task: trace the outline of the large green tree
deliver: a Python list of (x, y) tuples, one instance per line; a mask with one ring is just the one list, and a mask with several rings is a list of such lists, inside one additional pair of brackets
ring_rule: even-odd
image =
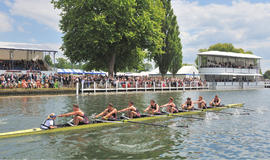
[(51, 0), (55, 7), (61, 10), (61, 14), (60, 27), (64, 35), (62, 49), (67, 57), (73, 62), (82, 62), (87, 63), (87, 69), (102, 69), (109, 72), (113, 76), (113, 72), (125, 67), (136, 68), (136, 64), (143, 60), (140, 50), (141, 51), (148, 49), (148, 57), (152, 57), (156, 54), (162, 54), (162, 40), (164, 35), (161, 31), (161, 23), (164, 16), (164, 10), (160, 1), (161, 0), (78, 0)]
[(155, 58), (154, 59), (156, 63), (159, 67), (160, 73), (161, 73), (163, 77), (167, 72), (170, 69), (174, 75), (175, 75), (177, 71), (181, 68), (182, 60), (182, 54), (181, 50), (182, 50), (181, 42), (179, 36), (180, 35), (179, 28), (178, 26), (176, 17), (171, 6), (171, 0), (162, 0), (164, 8), (165, 8), (165, 16), (162, 25), (162, 32), (163, 32), (165, 36), (163, 40), (164, 45), (162, 49), (164, 52), (164, 54), (156, 54)]

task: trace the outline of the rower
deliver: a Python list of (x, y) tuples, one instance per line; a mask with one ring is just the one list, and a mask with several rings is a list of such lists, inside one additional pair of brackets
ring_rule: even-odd
[(106, 109), (102, 112), (96, 116), (94, 117), (97, 118), (102, 117), (102, 119), (106, 119), (115, 120), (117, 119), (117, 109), (113, 107), (113, 104), (111, 103), (109, 103)]
[(40, 128), (44, 130), (53, 129), (53, 128), (57, 128), (57, 126), (55, 126), (55, 122), (56, 116), (54, 113), (50, 113), (52, 114), (48, 115), (47, 119), (41, 124)]
[(135, 107), (134, 108), (134, 104), (131, 100), (128, 104), (128, 107), (124, 109), (118, 111), (119, 113), (123, 112), (128, 111), (128, 117), (131, 118), (137, 118), (141, 117), (139, 110)]
[(218, 96), (217, 94), (211, 102), (210, 101), (210, 106), (215, 107), (219, 107), (221, 103), (221, 100)]
[(73, 112), (68, 113), (64, 114), (58, 115), (58, 117), (67, 117), (74, 116), (73, 120), (73, 124), (76, 126), (78, 125), (89, 124), (89, 120), (85, 113), (81, 110), (77, 104), (74, 104), (73, 107)]
[(157, 105), (153, 99), (152, 101), (151, 99), (150, 104), (144, 111), (145, 112), (147, 112), (151, 114), (159, 114), (160, 112), (160, 108), (158, 104)]
[(190, 110), (194, 109), (194, 104), (191, 99), (191, 98), (188, 97), (185, 103), (183, 104), (182, 105), (182, 110)]
[(174, 98), (172, 97), (170, 97), (169, 100), (170, 101), (166, 104), (159, 107), (163, 108), (161, 107), (167, 107), (167, 112), (172, 113), (177, 113), (178, 112), (178, 108), (177, 107), (173, 101), (174, 101)]
[(198, 105), (198, 108), (201, 109), (207, 109), (207, 104), (205, 100), (204, 100), (202, 96), (199, 96), (199, 99), (193, 103), (199, 104)]

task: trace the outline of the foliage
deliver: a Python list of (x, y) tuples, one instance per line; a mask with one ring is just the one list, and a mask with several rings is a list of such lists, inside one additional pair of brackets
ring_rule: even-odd
[(174, 76), (181, 67), (182, 63), (182, 49), (181, 42), (179, 36), (180, 35), (179, 28), (178, 26), (176, 17), (171, 6), (171, 0), (162, 0), (166, 12), (162, 25), (162, 32), (163, 32), (165, 36), (163, 40), (164, 45), (162, 49), (164, 52), (164, 54), (157, 54), (154, 58), (155, 61), (159, 68), (161, 74), (164, 76), (170, 68), (171, 73), (172, 72)]
[(45, 55), (44, 59), (46, 63), (50, 66), (53, 66), (53, 63), (50, 55)]
[(269, 70), (265, 72), (263, 76), (265, 79), (270, 79), (270, 70)]
[[(161, 31), (161, 22), (164, 16), (164, 11), (160, 0), (99, 0), (95, 1), (91, 0), (88, 1), (84, 0), (73, 1), (67, 0), (52, 0), (53, 5), (62, 11), (61, 14), (60, 28), (64, 35), (62, 49), (67, 57), (73, 62), (81, 62), (86, 63), (85, 67), (89, 70), (96, 69), (101, 69), (109, 72), (110, 75), (117, 71), (125, 68), (136, 69), (145, 57), (146, 56), (150, 58), (158, 54), (162, 54), (163, 39), (164, 35)], [(147, 50), (147, 55), (142, 54), (142, 51)]]
[(83, 69), (83, 65), (79, 63), (80, 64), (74, 64), (68, 61), (67, 59), (63, 58), (57, 58), (56, 68), (57, 66), (57, 68), (68, 69)]
[(199, 49), (199, 52), (214, 51), (232, 52), (246, 54), (254, 54), (250, 51), (244, 51), (244, 49), (240, 48), (236, 48), (230, 43), (218, 43), (213, 45), (212, 45), (207, 49)]

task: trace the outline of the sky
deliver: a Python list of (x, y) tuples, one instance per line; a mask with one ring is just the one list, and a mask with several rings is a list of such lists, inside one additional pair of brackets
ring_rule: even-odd
[[(261, 64), (263, 72), (270, 69), (270, 0), (172, 0), (172, 6), (177, 17), (178, 24), (180, 28), (180, 36), (183, 47), (183, 63), (194, 63), (198, 49), (207, 48), (211, 45), (217, 43), (232, 43), (235, 47), (250, 50), (256, 55), (263, 57)], [(58, 50), (62, 43), (62, 34), (59, 28), (60, 10), (55, 10), (49, 0), (0, 0), (0, 41), (9, 42), (31, 43), (44, 44)]]

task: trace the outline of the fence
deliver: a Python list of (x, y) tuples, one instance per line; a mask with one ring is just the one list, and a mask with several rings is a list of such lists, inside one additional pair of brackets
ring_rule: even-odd
[(194, 81), (181, 83), (177, 82), (136, 82), (117, 82), (111, 83), (107, 81), (107, 82), (102, 83), (92, 82), (88, 82), (82, 81), (82, 83), (81, 84), (77, 83), (76, 92), (77, 96), (79, 94), (79, 90), (82, 94), (87, 93), (106, 92), (116, 92), (114, 93), (121, 92), (131, 92), (146, 91), (144, 92), (151, 91), (168, 91), (187, 90), (191, 90), (208, 89), (209, 87), (208, 83), (202, 83), (198, 81)]

